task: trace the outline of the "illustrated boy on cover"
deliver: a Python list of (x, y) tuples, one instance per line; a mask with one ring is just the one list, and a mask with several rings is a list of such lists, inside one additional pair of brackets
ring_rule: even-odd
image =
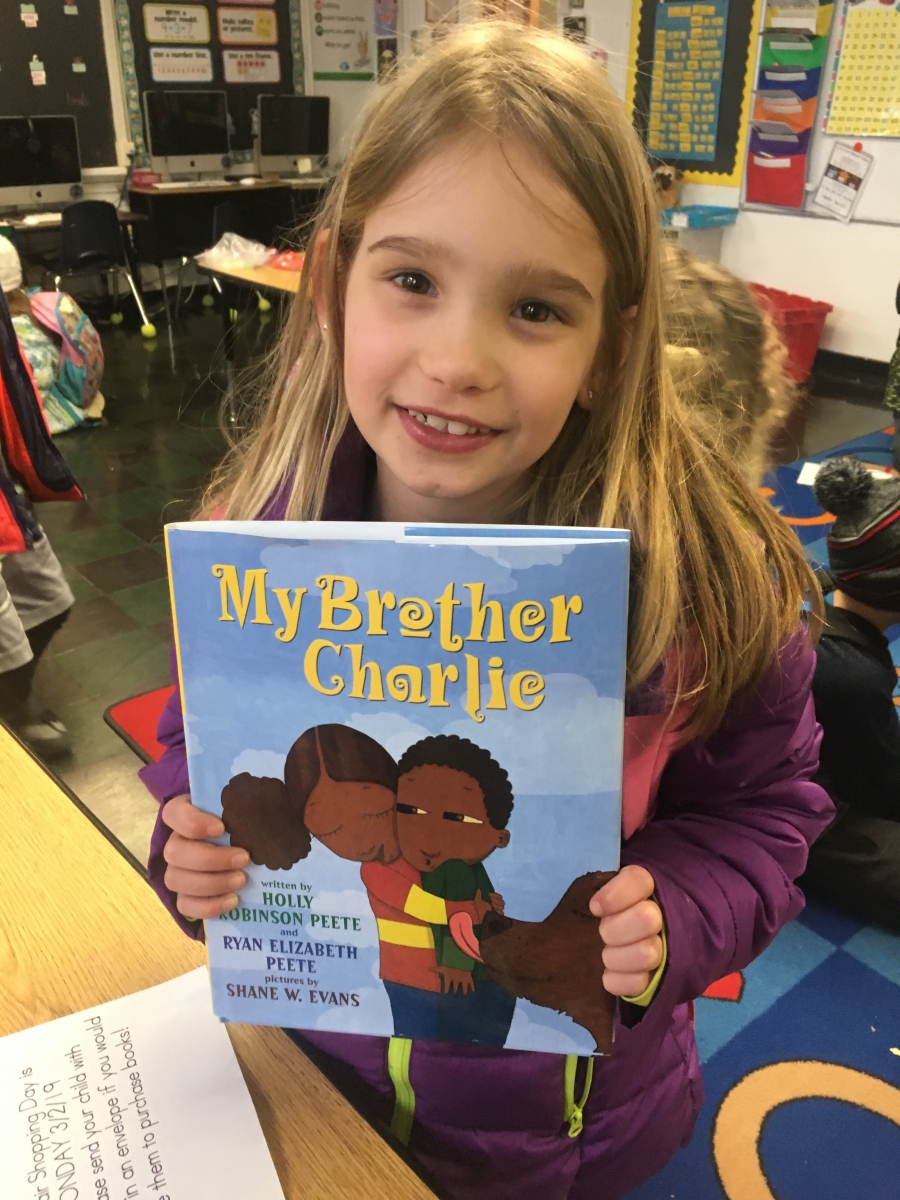
[(360, 731), (342, 724), (326, 724), (308, 728), (293, 744), (285, 761), (284, 781), (242, 773), (232, 778), (222, 791), (223, 821), (232, 843), (246, 849), (255, 864), (285, 870), (309, 855), (313, 836), (340, 858), (361, 863), (360, 876), (378, 926), (381, 977), (391, 1005), (395, 1037), (438, 1038), (438, 1005), (441, 989), (434, 930), (446, 932), (447, 922), (456, 915), (466, 916), (471, 929), (492, 906), (488, 898), (441, 899), (423, 889), (419, 870), (400, 856), (396, 825), (397, 764), (381, 744)]
[[(398, 839), (403, 860), (420, 873), (422, 890), (447, 902), (489, 902), (492, 910), (503, 912), (503, 899), (496, 893), (483, 863), (492, 852), (509, 844), (510, 836), (507, 826), (513, 807), (512, 789), (507, 774), (486, 750), (457, 735), (441, 735), (422, 739), (407, 750), (399, 761), (397, 817)], [(449, 1041), (463, 1040), (502, 1046), (507, 1040), (516, 998), (489, 979), (477, 954), (480, 923), (461, 927), (452, 920), (432, 927), (437, 964), (443, 987), (437, 1001), (438, 1039)]]

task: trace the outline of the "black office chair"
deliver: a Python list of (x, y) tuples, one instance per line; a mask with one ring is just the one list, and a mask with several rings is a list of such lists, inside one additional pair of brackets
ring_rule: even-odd
[(141, 297), (129, 268), (121, 228), (115, 206), (106, 201), (86, 200), (67, 205), (62, 211), (61, 244), (62, 274), (56, 277), (57, 290), (63, 276), (79, 271), (90, 271), (112, 278), (113, 296), (112, 324), (119, 324), (123, 319), (119, 307), (118, 274), (124, 273), (142, 319), (141, 333), (146, 339), (156, 338), (156, 328), (148, 319)]

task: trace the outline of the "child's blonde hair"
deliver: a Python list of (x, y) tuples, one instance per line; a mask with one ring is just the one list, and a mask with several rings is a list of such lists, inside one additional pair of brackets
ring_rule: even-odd
[[(317, 262), (329, 333), (323, 338), (314, 311), (312, 255), (308, 257), (257, 426), (226, 462), (212, 489), (227, 518), (255, 519), (278, 488), (288, 489), (288, 519), (320, 518), (331, 462), (349, 417), (343, 386), (343, 282), (368, 216), (409, 173), (454, 139), (475, 134), (505, 142), (519, 140), (535, 148), (593, 221), (609, 267), (597, 368), (603, 381), (590, 414), (574, 404), (558, 439), (530, 470), (530, 485), (517, 518), (526, 523), (626, 527), (633, 532), (633, 556), (628, 667), (629, 686), (643, 681), (672, 649), (680, 666), (678, 692), (697, 698), (688, 730), (697, 735), (716, 728), (733, 693), (759, 678), (774, 658), (779, 642), (797, 628), (803, 597), (815, 583), (794, 535), (709, 442), (694, 433), (665, 367), (662, 281), (657, 211), (644, 152), (618, 100), (595, 65), (577, 48), (557, 37), (500, 23), (471, 25), (446, 38), (374, 95), (314, 227), (313, 239), (328, 232), (327, 247)], [(623, 312), (638, 305), (623, 359)]]
[(747, 284), (719, 265), (695, 259), (673, 241), (664, 246), (665, 312), (668, 365), (681, 397), (698, 406), (724, 450), (752, 486), (758, 484), (763, 473), (771, 467), (771, 441), (787, 419), (797, 399), (797, 388), (786, 372), (787, 350), (770, 317), (758, 306)]

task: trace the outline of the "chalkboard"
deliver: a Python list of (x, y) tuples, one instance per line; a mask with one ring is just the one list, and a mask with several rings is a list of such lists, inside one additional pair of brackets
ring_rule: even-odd
[[(77, 122), (82, 168), (113, 166), (117, 163), (114, 126), (99, 0), (32, 0), (24, 7), (16, 0), (2, 0), (0, 7), (0, 116), (28, 116), (72, 114)], [(35, 87), (29, 65), (35, 57), (43, 66), (47, 83)], [(29, 28), (22, 19), (21, 7), (33, 8), (37, 25)], [(73, 65), (86, 69), (73, 71)]]
[[(129, 0), (132, 39), (134, 44), (134, 68), (141, 97), (141, 111), (143, 115), (143, 93), (147, 90), (225, 90), (232, 124), (231, 148), (238, 153), (252, 151), (251, 111), (256, 107), (256, 97), (260, 94), (284, 94), (303, 90), (302, 74), (295, 87), (292, 52), (290, 0), (275, 0), (274, 5), (260, 6), (259, 11), (274, 12), (277, 20), (277, 44), (257, 47), (261, 51), (277, 54), (280, 78), (278, 83), (225, 83), (223, 68), (223, 51), (247, 50), (244, 46), (221, 42), (216, 11), (228, 13), (230, 6), (220, 6), (213, 0), (184, 0), (187, 5), (207, 8), (209, 16), (209, 43), (165, 43), (147, 40), (142, 0)], [(213, 80), (200, 82), (155, 82), (151, 68), (151, 45), (173, 50), (185, 49), (210, 51)]]
[[(689, 181), (736, 186), (740, 181), (743, 165), (761, 0), (728, 0), (721, 8), (727, 8), (721, 73), (717, 120), (712, 151), (700, 155), (680, 157), (677, 153), (650, 151), (653, 161), (681, 168)], [(633, 120), (646, 145), (650, 146), (650, 111), (656, 32), (664, 8), (700, 12), (713, 7), (691, 0), (634, 0), (629, 87)]]

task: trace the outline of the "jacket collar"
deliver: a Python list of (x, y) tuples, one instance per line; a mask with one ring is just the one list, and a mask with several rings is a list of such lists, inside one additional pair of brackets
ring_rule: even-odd
[(825, 607), (825, 625), (820, 636), (848, 641), (867, 651), (894, 672), (894, 665), (890, 654), (888, 640), (872, 623), (862, 616), (850, 610), (837, 608), (826, 602)]

